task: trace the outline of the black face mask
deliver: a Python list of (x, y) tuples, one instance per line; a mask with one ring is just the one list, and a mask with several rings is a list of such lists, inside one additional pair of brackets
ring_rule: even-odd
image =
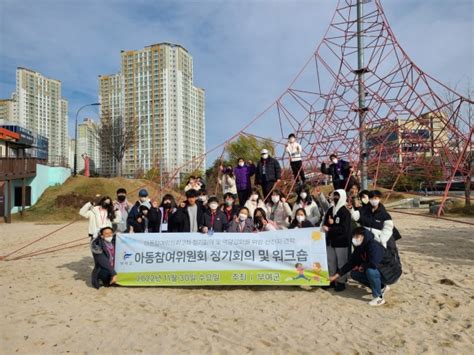
[(334, 205), (338, 205), (337, 204), (339, 200), (339, 198), (335, 198), (333, 199)]
[(103, 207), (101, 208), (107, 209), (109, 206), (109, 204), (105, 202), (103, 202), (101, 206)]
[(126, 196), (124, 195), (119, 195), (117, 198), (118, 201), (120, 202), (124, 202), (126, 200)]
[(171, 207), (171, 203), (164, 203), (163, 205), (164, 209), (170, 209)]

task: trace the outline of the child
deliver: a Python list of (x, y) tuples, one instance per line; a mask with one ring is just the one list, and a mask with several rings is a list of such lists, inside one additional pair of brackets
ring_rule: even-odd
[(226, 193), (224, 196), (224, 203), (222, 207), (221, 208), (223, 212), (226, 216), (226, 219), (227, 223), (231, 223), (234, 219), (239, 213), (239, 208), (235, 204), (235, 198), (232, 193)]
[(293, 208), (292, 216), (296, 217), (296, 211), (301, 208), (305, 209), (305, 214), (309, 222), (310, 222), (314, 225), (319, 225), (321, 219), (321, 215), (317, 203), (313, 199), (308, 188), (309, 187), (305, 187), (297, 189), (297, 194), (298, 194), (296, 202)]
[(285, 196), (276, 188), (271, 194), (271, 200), (267, 203), (266, 207), (269, 214), (269, 219), (275, 222), (279, 229), (287, 229), (289, 225), (289, 218), (293, 215), (290, 207), (286, 200)]
[[(328, 261), (328, 267), (329, 275), (334, 275), (338, 269), (344, 265), (347, 261), (350, 253), (351, 241), (351, 217), (350, 213), (346, 207), (346, 192), (342, 188), (332, 193), (333, 204), (326, 213), (323, 223), (323, 229), (326, 233), (326, 245)], [(347, 276), (341, 276), (335, 286), (335, 291), (339, 292), (344, 291), (347, 280)]]
[(267, 219), (266, 212), (265, 210), (261, 208), (257, 208), (254, 213), (254, 226), (256, 231), (264, 232), (267, 231), (274, 231), (278, 229), (276, 225), (273, 221)]
[(251, 191), (251, 194), (249, 200), (245, 203), (245, 207), (248, 209), (250, 217), (251, 216), (253, 216), (256, 209), (256, 208), (260, 208), (266, 210), (265, 204), (264, 203), (261, 198), (261, 196), (257, 188), (253, 187)]
[(175, 213), (173, 217), (174, 230), (171, 231), (175, 232), (198, 232), (200, 223), (205, 210), (202, 204), (197, 202), (198, 191), (191, 189), (186, 192), (186, 202), (182, 203)]
[(221, 169), (223, 173), (222, 179), (219, 179), (219, 183), (221, 184), (223, 191), (223, 195), (230, 193), (232, 194), (235, 199), (237, 196), (237, 194), (236, 179), (234, 175), (233, 168), (229, 166), (229, 167), (225, 168), (225, 170), (222, 166)]
[(106, 287), (115, 284), (117, 281), (116, 273), (114, 269), (115, 249), (115, 236), (111, 227), (106, 226), (100, 229), (98, 237), (91, 242), (91, 250), (94, 260), (94, 268), (91, 277), (91, 284), (97, 289), (99, 289), (101, 283)]
[(220, 233), (225, 231), (227, 227), (227, 222), (225, 214), (219, 209), (219, 205), (217, 197), (211, 196), (208, 201), (208, 209), (203, 213), (199, 229), (201, 233), (212, 235), (215, 232)]
[(299, 179), (300, 184), (304, 184), (305, 180), (305, 174), (302, 167), (302, 148), (300, 144), (296, 140), (295, 134), (291, 133), (288, 137), (289, 142), (286, 147), (286, 152), (289, 154), (290, 164), (294, 178), (298, 181)]
[(134, 233), (148, 233), (150, 224), (149, 222), (149, 218), (148, 214), (150, 209), (145, 205), (141, 205), (140, 207), (139, 205), (139, 212), (137, 217), (136, 220), (132, 220), (129, 216), (128, 222), (131, 227), (131, 232)]
[(306, 213), (304, 208), (300, 208), (296, 210), (295, 217), (289, 227), (289, 229), (304, 228), (310, 228), (315, 226), (306, 218)]
[(253, 222), (251, 218), (249, 218), (249, 212), (247, 208), (246, 207), (242, 207), (239, 211), (238, 217), (234, 218), (234, 219), (230, 224), (228, 228), (227, 232), (236, 233), (249, 233), (253, 232), (254, 228), (254, 226)]
[(161, 215), (160, 232), (164, 233), (174, 231), (175, 227), (173, 225), (173, 218), (176, 211), (176, 202), (174, 198), (171, 194), (167, 194), (163, 196), (162, 201), (159, 208)]
[(111, 198), (105, 195), (99, 202), (97, 206), (90, 202), (88, 202), (80, 209), (79, 214), (84, 217), (89, 219), (88, 233), (91, 240), (96, 237), (99, 230), (104, 227), (112, 227), (113, 223), (121, 223), (121, 215), (119, 210), (114, 208)]
[(385, 304), (385, 294), (389, 289), (388, 285), (396, 282), (402, 274), (401, 264), (393, 236), (388, 242), (388, 248), (386, 249), (378, 242), (374, 240), (374, 235), (368, 230), (363, 227), (359, 227), (354, 230), (353, 235), (352, 242), (355, 248), (348, 262), (339, 269), (340, 270), (328, 279), (333, 283), (352, 270), (351, 277), (355, 280), (366, 286), (371, 288), (373, 298), (369, 303), (370, 306), (379, 306)]

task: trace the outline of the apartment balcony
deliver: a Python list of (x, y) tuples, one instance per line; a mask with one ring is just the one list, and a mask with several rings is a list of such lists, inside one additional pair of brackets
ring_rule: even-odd
[(36, 158), (0, 158), (0, 181), (20, 179), (23, 178), (27, 178), (36, 176), (36, 167), (37, 163), (44, 163), (44, 161)]

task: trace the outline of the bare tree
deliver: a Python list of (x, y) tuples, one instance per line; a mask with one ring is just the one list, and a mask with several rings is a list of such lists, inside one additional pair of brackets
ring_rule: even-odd
[(116, 164), (116, 169), (115, 171), (117, 176), (122, 176), (122, 161), (126, 151), (135, 144), (136, 136), (136, 131), (134, 122), (126, 122), (122, 116), (113, 119), (109, 112), (105, 112), (102, 116), (99, 131), (99, 136), (101, 144), (103, 160), (106, 159), (112, 159)]

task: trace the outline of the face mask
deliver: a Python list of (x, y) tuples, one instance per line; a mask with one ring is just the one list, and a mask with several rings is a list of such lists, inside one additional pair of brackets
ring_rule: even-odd
[(147, 197), (141, 197), (139, 198), (140, 202), (142, 202), (143, 203), (147, 201)]
[(335, 165), (336, 164), (338, 163), (338, 159), (332, 159), (332, 161)]
[(361, 200), (363, 204), (368, 204), (369, 202), (369, 198), (367, 197), (363, 197)]
[(291, 143), (294, 143), (295, 141), (295, 137), (294, 139), (293, 137), (289, 139), (290, 144)]
[(103, 202), (101, 206), (102, 208), (107, 209), (109, 207), (109, 203), (105, 202)]
[(240, 162), (237, 164), (241, 167), (242, 167), (246, 164), (244, 162)]
[(258, 197), (258, 195), (251, 195), (251, 200), (253, 201), (257, 201)]
[(207, 196), (199, 196), (199, 200), (205, 203), (206, 201), (207, 203), (207, 198), (208, 200)]
[(299, 223), (303, 223), (301, 222), (305, 221), (306, 217), (303, 215), (299, 215), (297, 216), (296, 217), (296, 218)]
[(163, 204), (163, 206), (166, 210), (167, 209), (171, 208), (171, 202), (167, 201), (166, 200)]
[(378, 206), (380, 202), (380, 200), (376, 199), (370, 199), (370, 204), (374, 207)]
[(353, 238), (352, 241), (353, 245), (356, 246), (356, 247), (361, 245), (363, 241), (364, 240), (358, 240), (360, 239)]
[(234, 202), (233, 200), (226, 200), (225, 202), (226, 206), (232, 206)]
[(211, 210), (216, 210), (218, 207), (219, 206), (218, 203), (213, 203), (209, 204), (209, 206)]
[(268, 158), (268, 154), (263, 154), (262, 157), (263, 159), (267, 159)]
[(110, 243), (112, 242), (113, 236), (111, 237), (104, 237), (104, 240)]
[(249, 217), (245, 214), (241, 214), (243, 213), (239, 214), (239, 217), (240, 221), (244, 221)]
[(280, 201), (280, 197), (278, 196), (272, 196), (272, 202), (276, 204), (277, 203)]
[(119, 195), (117, 198), (118, 201), (120, 202), (124, 202), (126, 200), (126, 196), (124, 195)]
[(334, 198), (333, 201), (334, 205), (338, 205), (337, 204), (339, 200), (339, 198)]
[(307, 193), (306, 192), (302, 192), (300, 195), (301, 199), (305, 200), (307, 197)]

